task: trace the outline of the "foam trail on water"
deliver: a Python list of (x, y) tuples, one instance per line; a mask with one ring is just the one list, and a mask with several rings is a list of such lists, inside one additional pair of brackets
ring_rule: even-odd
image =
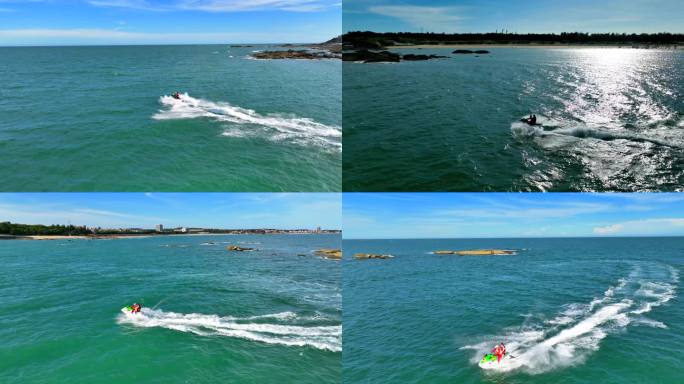
[[(337, 150), (341, 149), (341, 138), (342, 132), (340, 127), (326, 125), (308, 118), (288, 116), (274, 114), (270, 115), (262, 115), (252, 110), (235, 106), (225, 102), (216, 102), (195, 98), (183, 93), (178, 100), (170, 96), (160, 96), (160, 103), (166, 108), (153, 115), (154, 120), (162, 120), (208, 118), (223, 122), (235, 124), (239, 127), (232, 126), (224, 132), (223, 136), (242, 137), (256, 135), (275, 141), (287, 141), (302, 145), (316, 145)], [(250, 130), (239, 126), (251, 126)], [(261, 129), (255, 131), (254, 126)]]
[(496, 371), (507, 371), (522, 370), (532, 375), (580, 363), (586, 360), (592, 352), (599, 349), (601, 341), (613, 332), (631, 324), (662, 328), (667, 328), (667, 324), (644, 317), (651, 310), (666, 303), (675, 297), (677, 285), (679, 280), (677, 270), (669, 265), (664, 273), (662, 265), (651, 265), (646, 268), (637, 267), (627, 277), (619, 279), (617, 284), (606, 289), (602, 296), (596, 297), (588, 303), (570, 303), (552, 319), (524, 325), (519, 329), (502, 335), (486, 337), (486, 341), (473, 345), (468, 345), (461, 348), (477, 351), (470, 360), (475, 363), (497, 343), (504, 340), (512, 358), (501, 364)]
[(301, 321), (310, 321), (312, 318), (302, 317), (292, 312), (286, 312), (246, 317), (237, 317), (200, 314), (193, 313), (187, 314), (167, 312), (160, 310), (143, 308), (142, 312), (138, 314), (120, 314), (116, 321), (121, 324), (128, 324), (140, 327), (158, 327), (205, 336), (211, 336), (216, 335), (239, 338), (271, 344), (290, 346), (312, 347), (318, 349), (337, 352), (341, 351), (341, 325), (314, 326), (306, 325), (301, 325)]
[(680, 148), (684, 146), (684, 141), (680, 132), (676, 131), (654, 130), (647, 135), (643, 133), (638, 133), (625, 129), (606, 128), (585, 126), (567, 127), (553, 127), (545, 125), (544, 126), (551, 129), (546, 130), (539, 126), (531, 126), (522, 122), (513, 122), (511, 125), (511, 131), (514, 137), (520, 138), (537, 139), (542, 146), (547, 146), (552, 147), (565, 139), (592, 139), (605, 141), (624, 140), (639, 143), (649, 143), (664, 147), (676, 148)]

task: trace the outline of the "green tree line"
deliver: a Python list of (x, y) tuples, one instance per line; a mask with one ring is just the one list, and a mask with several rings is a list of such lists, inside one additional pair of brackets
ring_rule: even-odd
[(37, 225), (19, 224), (8, 222), (0, 222), (0, 234), (3, 234), (19, 236), (40, 235), (88, 235), (93, 232), (84, 226), (62, 225)]

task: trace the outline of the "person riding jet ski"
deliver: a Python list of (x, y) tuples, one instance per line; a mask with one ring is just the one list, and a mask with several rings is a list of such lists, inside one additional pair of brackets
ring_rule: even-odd
[(177, 91), (171, 96), (175, 99), (176, 99), (180, 100), (181, 96), (179, 92)]
[(536, 125), (537, 123), (537, 118), (535, 114), (533, 114), (526, 118), (520, 120), (530, 125)]
[(500, 344), (495, 347), (491, 352), (497, 356), (497, 362), (499, 362), (500, 364), (501, 359), (505, 356), (506, 352), (505, 344), (502, 342)]
[(141, 310), (142, 306), (140, 304), (136, 303), (134, 303), (131, 307), (131, 313), (139, 313)]

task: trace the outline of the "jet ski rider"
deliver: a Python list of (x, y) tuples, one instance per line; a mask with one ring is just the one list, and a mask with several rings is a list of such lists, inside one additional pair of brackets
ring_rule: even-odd
[(136, 303), (134, 303), (131, 307), (131, 313), (139, 313), (141, 310), (142, 306), (140, 304)]
[(492, 351), (497, 357), (497, 362), (500, 363), (500, 360), (504, 357), (506, 353), (506, 349), (504, 344), (502, 341), (500, 344), (495, 347)]

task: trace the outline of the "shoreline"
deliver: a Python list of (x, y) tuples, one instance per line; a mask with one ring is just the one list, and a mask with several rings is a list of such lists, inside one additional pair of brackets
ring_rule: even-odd
[(684, 46), (676, 45), (635, 45), (627, 44), (621, 45), (617, 44), (613, 45), (600, 44), (602, 45), (580, 44), (496, 44), (488, 43), (476, 44), (467, 43), (463, 44), (423, 44), (401, 45), (387, 46), (386, 49), (432, 49), (439, 48), (452, 49), (465, 48), (469, 49), (480, 48), (540, 48), (547, 49), (552, 48), (569, 49), (588, 48), (607, 49), (611, 48), (630, 49), (654, 49), (683, 50)]
[(248, 234), (226, 233), (193, 233), (191, 234), (144, 234), (136, 235), (132, 234), (112, 235), (94, 235), (88, 236), (80, 235), (74, 236), (52, 235), (26, 235), (22, 236), (0, 235), (0, 241), (5, 240), (31, 240), (38, 241), (61, 240), (101, 240), (124, 239), (132, 239), (158, 237), (177, 237), (200, 236), (213, 236), (264, 235), (336, 235), (339, 233), (266, 233), (260, 234), (254, 233)]

